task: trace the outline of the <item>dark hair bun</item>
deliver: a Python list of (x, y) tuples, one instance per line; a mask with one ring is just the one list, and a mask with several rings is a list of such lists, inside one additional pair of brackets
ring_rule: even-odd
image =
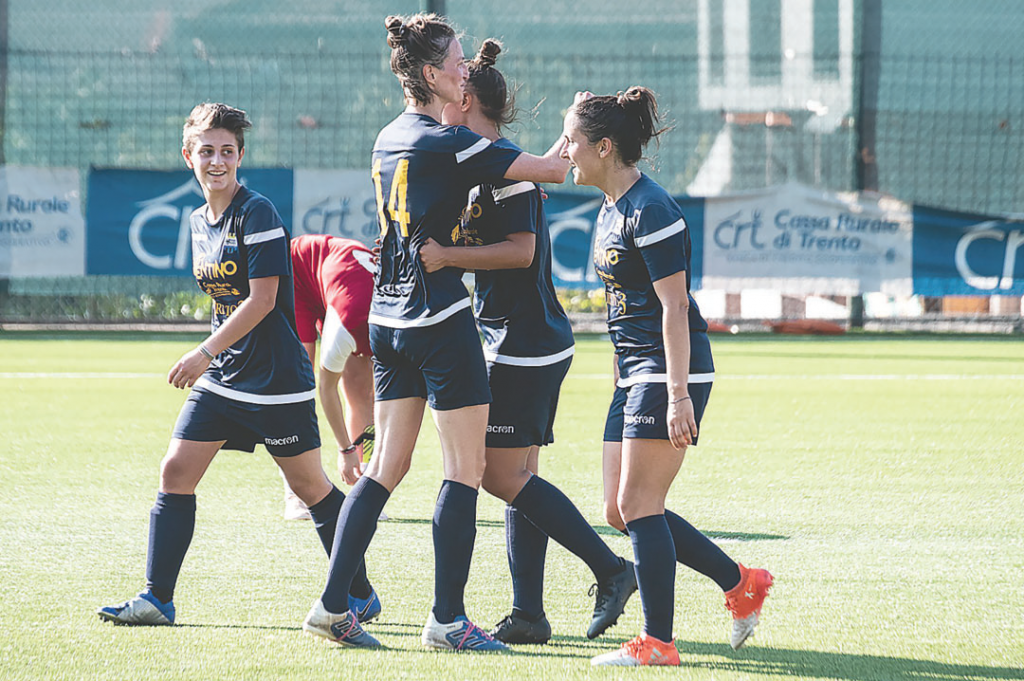
[(483, 41), (475, 60), (481, 67), (493, 67), (496, 61), (497, 57), (502, 51), (502, 44), (498, 41), (489, 37)]
[(408, 30), (402, 17), (393, 15), (387, 17), (384, 23), (388, 34), (387, 43), (392, 49), (396, 49), (404, 44)]
[(644, 102), (645, 95), (648, 91), (644, 88), (640, 86), (632, 86), (624, 92), (617, 92), (617, 103), (624, 108), (630, 105), (640, 104)]

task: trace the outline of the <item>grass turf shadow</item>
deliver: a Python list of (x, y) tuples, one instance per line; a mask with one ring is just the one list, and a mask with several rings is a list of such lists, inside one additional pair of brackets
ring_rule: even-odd
[[(682, 665), (696, 669), (760, 676), (785, 676), (839, 679), (854, 681), (950, 681), (957, 679), (1024, 680), (1024, 668), (965, 665), (927, 660), (870, 655), (789, 649), (748, 647), (735, 652), (727, 645), (676, 639), (676, 644), (681, 656)], [(719, 659), (709, 661), (692, 659), (686, 656), (714, 657)]]

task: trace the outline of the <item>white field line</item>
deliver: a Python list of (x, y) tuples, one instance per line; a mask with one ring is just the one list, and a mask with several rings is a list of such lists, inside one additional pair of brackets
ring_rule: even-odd
[[(752, 381), (763, 380), (816, 380), (839, 381), (888, 381), (905, 380), (938, 381), (999, 380), (1024, 381), (1024, 374), (858, 374), (760, 374), (732, 375), (716, 373), (715, 382), (723, 380), (727, 381), (736, 380)], [(611, 381), (612, 374), (571, 374), (567, 377), (583, 380), (602, 380)]]
[(0, 372), (0, 379), (87, 379), (149, 379), (162, 377), (166, 379), (166, 374), (152, 373), (106, 372)]

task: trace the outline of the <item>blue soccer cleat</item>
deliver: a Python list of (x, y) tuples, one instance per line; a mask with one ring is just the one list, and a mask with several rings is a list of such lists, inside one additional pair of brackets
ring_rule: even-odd
[(348, 598), (349, 610), (355, 614), (357, 619), (360, 624), (368, 623), (374, 619), (381, 613), (382, 605), (378, 595), (375, 590), (371, 590), (370, 596), (365, 599), (358, 598), (350, 594)]
[(146, 590), (135, 597), (121, 604), (101, 607), (96, 611), (102, 620), (112, 622), (116, 624), (150, 626), (173, 625), (175, 617), (175, 607), (172, 601), (165, 604), (159, 601), (150, 591)]
[(422, 633), (421, 641), (425, 646), (437, 649), (457, 651), (488, 652), (500, 652), (510, 650), (505, 644), (496, 640), (491, 636), (472, 623), (464, 616), (459, 616), (450, 624), (442, 624), (437, 621), (431, 611)]
[(355, 614), (350, 611), (340, 614), (332, 613), (326, 610), (321, 601), (317, 599), (303, 624), (303, 629), (311, 634), (322, 637), (344, 646), (363, 648), (378, 648), (382, 647), (378, 640), (364, 631), (360, 626)]

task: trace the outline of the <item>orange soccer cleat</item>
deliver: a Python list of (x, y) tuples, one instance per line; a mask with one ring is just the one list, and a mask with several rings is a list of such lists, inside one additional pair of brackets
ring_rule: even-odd
[(730, 639), (730, 643), (733, 649), (739, 649), (753, 635), (754, 629), (757, 625), (764, 601), (773, 582), (773, 576), (765, 569), (749, 569), (740, 564), (740, 581), (736, 587), (725, 593), (727, 609), (731, 610), (733, 617), (733, 626)]
[(673, 641), (663, 642), (644, 633), (625, 643), (617, 650), (594, 657), (591, 662), (593, 666), (678, 666), (681, 662)]

